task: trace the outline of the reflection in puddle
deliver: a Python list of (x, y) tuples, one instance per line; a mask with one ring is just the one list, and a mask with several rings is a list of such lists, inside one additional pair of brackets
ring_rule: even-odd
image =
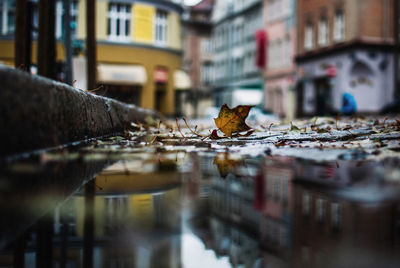
[[(183, 154), (157, 155), (154, 162), (145, 157), (116, 162), (104, 169), (106, 164), (97, 162), (94, 169), (81, 163), (58, 165), (56, 169), (44, 168), (45, 173), (28, 168), (25, 175), (1, 171), (2, 201), (0, 207), (2, 215), (1, 230), (0, 266), (31, 267), (256, 267), (394, 267), (399, 265), (400, 241), (399, 171), (397, 162), (372, 162), (344, 161), (324, 163), (298, 160), (286, 157), (264, 157), (241, 159), (222, 153)], [(91, 177), (102, 169), (96, 178), (85, 184)], [(55, 178), (70, 178), (67, 182)]]
[(190, 233), (186, 233), (182, 235), (182, 267), (194, 268), (213, 267), (222, 268), (227, 267), (231, 267), (228, 257), (217, 257), (215, 252), (211, 249), (206, 249), (203, 243), (196, 235)]

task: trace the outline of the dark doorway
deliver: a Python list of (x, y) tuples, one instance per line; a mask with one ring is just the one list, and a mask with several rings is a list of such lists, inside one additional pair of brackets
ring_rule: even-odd
[(167, 88), (167, 84), (165, 83), (156, 83), (155, 100), (155, 109), (160, 112), (165, 114), (166, 97)]
[(186, 91), (179, 90), (175, 90), (175, 115), (176, 117), (180, 117), (183, 116), (183, 104), (185, 103), (186, 95)]
[(296, 117), (300, 117), (304, 116), (303, 106), (304, 94), (304, 82), (300, 82), (297, 84), (296, 91)]
[(321, 116), (328, 115), (332, 113), (331, 87), (328, 78), (322, 78), (315, 80), (316, 99), (315, 112), (316, 115)]

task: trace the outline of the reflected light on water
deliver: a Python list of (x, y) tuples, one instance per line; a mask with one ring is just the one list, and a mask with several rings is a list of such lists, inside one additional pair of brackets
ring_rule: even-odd
[(207, 250), (202, 242), (198, 237), (191, 233), (187, 233), (182, 235), (182, 260), (183, 268), (196, 268), (211, 267), (220, 268), (231, 267), (228, 257), (223, 257), (217, 258), (214, 251), (211, 250)]

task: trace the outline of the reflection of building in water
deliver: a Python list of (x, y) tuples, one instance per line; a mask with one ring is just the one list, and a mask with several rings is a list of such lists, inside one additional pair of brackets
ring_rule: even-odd
[[(180, 267), (181, 263), (181, 215), (179, 207), (181, 195), (179, 184), (179, 174), (174, 172), (164, 172), (141, 174), (125, 174), (126, 170), (114, 172), (104, 172), (95, 179), (96, 189), (94, 198), (93, 259), (94, 267)], [(85, 204), (86, 194), (79, 191), (54, 212), (54, 233), (52, 246), (53, 256), (53, 264), (59, 268), (62, 262), (68, 267), (83, 267), (83, 263), (85, 246), (84, 242), (85, 236), (84, 228), (85, 224)], [(31, 240), (27, 244), (28, 248), (25, 259), (27, 267), (35, 267), (36, 257), (36, 235), (33, 231)], [(63, 242), (65, 247), (63, 252)], [(63, 262), (63, 253), (65, 257)]]
[(218, 256), (225, 255), (229, 256), (229, 260), (233, 267), (255, 267), (256, 263), (258, 263), (261, 255), (258, 245), (258, 241), (257, 236), (250, 234), (245, 230), (236, 225), (230, 224), (217, 217), (211, 217), (210, 222), (210, 230), (214, 239), (211, 246)]
[(243, 177), (230, 174), (224, 179), (217, 177), (212, 180), (211, 199), (211, 209), (214, 214), (222, 218), (243, 226), (253, 233), (258, 233), (260, 220), (260, 212), (255, 210), (253, 207), (254, 199), (254, 181), (252, 177), (248, 176)]
[(264, 206), (261, 228), (261, 242), (263, 247), (270, 251), (271, 257), (275, 255), (279, 257), (289, 257), (292, 246), (293, 222), (294, 222), (293, 211), (293, 186), (292, 182), (294, 178), (293, 159), (284, 157), (265, 158), (264, 171), (265, 189), (265, 208)]
[(387, 267), (399, 261), (394, 259), (399, 250), (394, 251), (400, 238), (399, 227), (396, 223), (399, 218), (399, 210), (398, 205), (389, 202), (385, 203), (363, 203), (345, 200), (339, 197), (320, 190), (298, 186), (295, 191), (295, 220), (294, 262), (300, 267), (324, 267), (329, 264), (329, 267)]
[[(205, 169), (207, 174), (211, 177), (210, 204), (210, 209), (213, 215), (210, 220), (210, 229), (213, 239), (211, 247), (216, 251), (217, 255), (225, 255), (229, 256), (230, 261), (233, 266), (253, 267), (258, 262), (261, 255), (258, 246), (259, 242), (257, 237), (260, 229), (260, 212), (254, 208), (255, 201), (254, 188), (255, 180), (254, 182), (255, 171), (253, 167), (254, 163), (249, 162), (246, 167), (240, 166), (228, 174), (225, 178), (221, 178), (216, 167)], [(213, 159), (208, 160), (213, 161)]]

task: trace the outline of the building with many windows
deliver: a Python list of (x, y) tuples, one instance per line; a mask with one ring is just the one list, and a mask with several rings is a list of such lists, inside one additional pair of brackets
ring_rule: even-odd
[[(190, 79), (181, 69), (182, 53), (181, 20), (182, 6), (168, 0), (148, 1), (123, 0), (119, 1), (107, 0), (97, 0), (96, 5), (97, 72), (97, 85), (103, 85), (103, 90), (95, 92), (147, 108), (156, 109), (167, 115), (179, 114), (181, 109), (182, 91), (190, 88)], [(72, 35), (74, 39), (73, 79), (76, 80), (74, 86), (86, 90), (86, 73), (84, 51), (84, 47), (86, 35), (86, 0), (81, 0), (71, 1)], [(13, 41), (15, 0), (0, 0), (0, 7), (1, 14), (0, 23), (1, 32), (0, 41), (0, 61), (4, 64), (13, 65), (14, 49)], [(56, 4), (56, 26), (55, 34), (58, 40), (57, 45), (57, 60), (60, 71), (59, 79), (62, 80), (62, 67), (65, 60), (65, 52), (63, 42), (63, 10), (62, 1), (58, 0)], [(36, 42), (33, 42), (33, 63), (36, 64)], [(37, 7), (33, 11), (34, 25), (37, 25)]]
[(264, 27), (266, 31), (267, 46), (266, 61), (264, 76), (265, 84), (265, 109), (268, 110), (281, 117), (293, 118), (294, 114), (294, 104), (295, 68), (294, 59), (296, 51), (296, 0), (264, 0)]
[(214, 0), (202, 0), (196, 5), (188, 7), (186, 18), (184, 20), (184, 43), (184, 70), (188, 72), (192, 82), (192, 87), (190, 93), (190, 101), (192, 105), (190, 114), (194, 116), (204, 116), (205, 106), (211, 106), (212, 104), (210, 94), (213, 71), (211, 36), (212, 31), (211, 16), (214, 3)]
[(256, 32), (263, 28), (262, 9), (263, 1), (259, 0), (239, 1), (216, 0), (212, 16), (213, 28), (214, 58), (214, 63), (213, 92), (215, 100), (215, 104), (219, 106), (225, 103), (229, 106), (235, 106), (241, 104), (251, 104), (263, 106), (263, 82), (261, 70), (256, 66), (257, 53)]
[(318, 0), (298, 0), (298, 16), (297, 31), (298, 37), (297, 56), (296, 60), (298, 65), (297, 106), (297, 115), (323, 115), (337, 112), (341, 110), (343, 94), (348, 93), (354, 96), (358, 112), (367, 113), (373, 113), (379, 111), (392, 100), (394, 88), (393, 67), (393, 2), (389, 0), (365, 0), (361, 1), (339, 0), (322, 1)]

